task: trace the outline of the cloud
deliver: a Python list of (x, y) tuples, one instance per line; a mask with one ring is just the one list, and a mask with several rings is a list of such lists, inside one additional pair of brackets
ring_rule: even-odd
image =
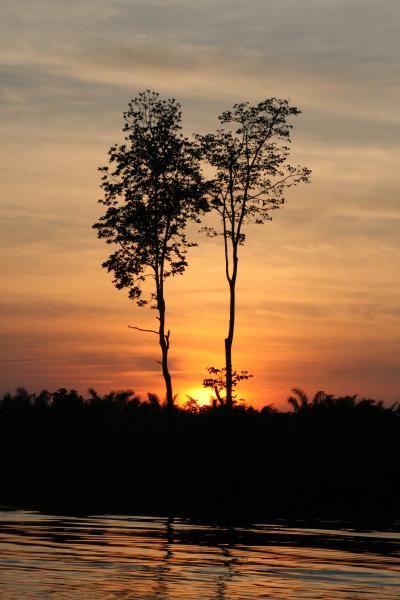
[[(269, 2), (254, 0), (249, 4), (235, 1), (212, 3), (114, 1), (67, 3), (42, 0), (36, 4), (35, 12), (20, 7), (7, 9), (3, 27), (4, 38), (0, 61), (3, 66), (5, 116), (32, 126), (37, 120), (50, 119), (57, 130), (95, 135), (98, 119), (111, 131), (130, 97), (145, 87), (155, 88), (184, 101), (184, 109), (189, 122), (207, 128), (217, 125), (214, 115), (244, 97), (257, 101), (268, 95), (288, 96), (305, 111), (296, 125), (308, 147), (318, 141), (335, 158), (336, 145), (381, 147), (386, 144), (396, 145), (400, 130), (400, 120), (397, 109), (400, 98), (400, 83), (397, 76), (398, 38), (393, 31), (400, 13), (399, 3), (387, 0), (384, 10), (371, 0), (360, 2), (328, 1), (321, 4), (312, 0)], [(199, 120), (199, 105), (203, 114)]]
[[(358, 387), (356, 382), (361, 382), (366, 394), (369, 387), (371, 395), (378, 389), (381, 388), (381, 395), (383, 392), (382, 388), (388, 385), (393, 386), (399, 386), (400, 382), (398, 363), (393, 357), (386, 356), (383, 358), (372, 358), (368, 356), (353, 357), (349, 363), (345, 364), (337, 362), (333, 364), (328, 363), (325, 367), (325, 374), (326, 378), (338, 382), (342, 387), (344, 383), (354, 388)], [(351, 393), (351, 388), (348, 392)]]
[[(126, 333), (132, 307), (111, 293), (110, 279), (99, 267), (107, 250), (96, 240), (91, 225), (100, 215), (97, 165), (104, 163), (108, 146), (121, 138), (122, 113), (131, 97), (147, 86), (182, 101), (186, 132), (214, 129), (219, 113), (244, 98), (255, 102), (272, 95), (286, 97), (304, 111), (294, 124), (293, 160), (313, 168), (312, 184), (289, 192), (287, 206), (265, 227), (251, 227), (239, 261), (237, 352), (244, 361), (257, 348), (258, 374), (252, 383), (273, 392), (271, 381), (289, 389), (284, 382), (286, 366), (295, 380), (303, 370), (314, 381), (329, 384), (339, 374), (334, 369), (322, 371), (328, 359), (339, 368), (360, 351), (353, 339), (370, 341), (359, 367), (346, 375), (360, 382), (366, 369), (371, 383), (374, 378), (385, 380), (385, 372), (372, 359), (377, 341), (391, 348), (397, 318), (398, 262), (399, 115), (400, 85), (398, 74), (400, 4), (395, 0), (324, 0), (218, 0), (69, 0), (22, 0), (4, 5), (0, 30), (2, 45), (0, 52), (3, 187), (0, 242), (5, 256), (2, 312), (8, 332), (1, 342), (8, 359), (29, 359), (29, 369), (15, 363), (14, 376), (54, 382), (57, 387), (67, 380), (85, 386), (90, 379), (90, 368), (105, 386), (131, 381), (134, 368), (142, 386), (163, 385), (153, 358), (159, 350), (151, 339)], [(173, 352), (188, 371), (198, 372), (209, 359), (221, 364), (227, 305), (221, 248), (216, 241), (202, 240), (184, 277), (168, 283), (168, 314), (173, 326)], [(311, 362), (300, 355), (310, 347), (317, 349)], [(263, 330), (254, 318), (260, 316), (268, 324)], [(155, 317), (143, 311), (140, 323)], [(280, 373), (272, 373), (267, 364), (274, 364)], [(13, 380), (6, 366), (7, 381)]]
[(90, 352), (84, 351), (80, 351), (70, 357), (70, 361), (71, 365), (86, 368), (98, 370), (104, 370), (110, 373), (115, 373), (116, 370), (120, 371), (134, 371), (140, 373), (144, 371), (149, 372), (154, 372), (159, 373), (160, 367), (157, 361), (157, 350), (156, 348), (154, 354), (124, 353), (116, 351), (114, 352), (98, 350), (93, 350)]
[(0, 313), (4, 318), (12, 317), (17, 318), (31, 316), (37, 319), (70, 319), (78, 316), (96, 319), (100, 316), (115, 315), (119, 312), (117, 307), (103, 304), (84, 304), (81, 300), (78, 302), (62, 300), (56, 297), (52, 299), (46, 298), (30, 297), (28, 303), (25, 297), (18, 296), (11, 299), (2, 299), (0, 302)]

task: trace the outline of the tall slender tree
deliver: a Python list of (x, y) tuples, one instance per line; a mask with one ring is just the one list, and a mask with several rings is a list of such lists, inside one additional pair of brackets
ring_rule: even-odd
[[(106, 207), (106, 211), (94, 225), (99, 237), (117, 248), (102, 265), (114, 276), (113, 282), (118, 289), (128, 288), (130, 297), (139, 307), (148, 304), (157, 311), (158, 329), (132, 328), (157, 334), (160, 346), (162, 371), (165, 382), (167, 406), (173, 407), (173, 390), (167, 355), (170, 348), (170, 332), (166, 324), (165, 280), (169, 277), (183, 273), (187, 265), (187, 249), (195, 244), (187, 239), (185, 232), (188, 221), (199, 222), (199, 214), (208, 208), (204, 195), (204, 184), (199, 165), (198, 147), (181, 134), (181, 105), (173, 99), (161, 99), (157, 93), (149, 90), (141, 93), (129, 103), (129, 108), (124, 114), (125, 143), (113, 145), (108, 152), (109, 164), (99, 168), (102, 173), (101, 187), (105, 195), (98, 201)], [(143, 285), (148, 277), (151, 281), (149, 294), (145, 297)]]
[(310, 171), (307, 167), (291, 166), (288, 162), (291, 125), (287, 121), (301, 112), (284, 99), (269, 98), (255, 105), (244, 102), (234, 105), (232, 110), (222, 113), (219, 117), (221, 127), (214, 133), (196, 136), (203, 155), (214, 171), (210, 204), (219, 217), (219, 228), (209, 227), (204, 229), (210, 236), (221, 235), (223, 239), (225, 264), (225, 273), (229, 289), (229, 322), (225, 345), (226, 404), (233, 405), (233, 382), (232, 349), (235, 327), (236, 285), (238, 273), (239, 248), (245, 241), (244, 226), (249, 223), (263, 224), (271, 219), (270, 211), (281, 207), (284, 203), (284, 190), (301, 182), (309, 182)]

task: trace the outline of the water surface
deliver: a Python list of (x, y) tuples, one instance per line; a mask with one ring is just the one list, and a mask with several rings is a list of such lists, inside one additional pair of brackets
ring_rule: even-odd
[(110, 600), (127, 598), (136, 600), (225, 599), (345, 600), (368, 599), (380, 600), (400, 598), (400, 542), (399, 523), (381, 530), (357, 531), (347, 527), (333, 528), (288, 527), (283, 524), (259, 525), (232, 528), (196, 524), (187, 520), (149, 517), (115, 516), (74, 517), (45, 515), (26, 511), (0, 511), (0, 597), (4, 600), (56, 599), (61, 600)]

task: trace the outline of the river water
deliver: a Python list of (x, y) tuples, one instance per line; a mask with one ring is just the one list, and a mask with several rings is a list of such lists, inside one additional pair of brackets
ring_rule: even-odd
[(74, 517), (45, 515), (33, 512), (0, 510), (0, 599), (5, 600), (55, 599), (60, 600), (112, 600), (116, 599), (165, 600), (196, 599), (203, 600), (258, 599), (313, 600), (400, 599), (400, 523), (385, 526), (382, 530), (356, 530), (331, 524), (317, 529), (304, 526), (289, 527), (282, 523), (241, 527), (226, 527), (197, 524), (187, 520), (149, 517), (113, 516)]

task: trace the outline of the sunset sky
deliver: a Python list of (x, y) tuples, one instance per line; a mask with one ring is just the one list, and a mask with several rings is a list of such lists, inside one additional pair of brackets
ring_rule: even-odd
[[(182, 102), (185, 134), (215, 129), (218, 114), (240, 101), (258, 102), (270, 96), (287, 98), (303, 112), (294, 122), (292, 160), (312, 168), (312, 183), (288, 190), (286, 206), (267, 225), (250, 227), (240, 256), (234, 368), (249, 370), (255, 377), (239, 390), (255, 406), (271, 403), (284, 408), (291, 387), (368, 396), (392, 402), (400, 399), (399, 336), (400, 52), (400, 2), (394, 0), (141, 0), (19, 0), (1, 7), (1, 242), (1, 392), (22, 385), (33, 391), (71, 387), (84, 393), (89, 386), (101, 391), (128, 387), (143, 395), (148, 391), (164, 394), (156, 338), (127, 328), (129, 324), (154, 328), (155, 311), (135, 307), (123, 291), (118, 292), (101, 264), (110, 248), (90, 228), (101, 214), (98, 166), (105, 163), (108, 146), (122, 139), (122, 114), (131, 98), (148, 87)], [(200, 389), (208, 366), (224, 366), (223, 343), (227, 325), (227, 294), (221, 240), (204, 239), (194, 230), (199, 246), (190, 252), (188, 271), (181, 277), (167, 281), (167, 307), (171, 338), (171, 366), (174, 386), (181, 400)]]

